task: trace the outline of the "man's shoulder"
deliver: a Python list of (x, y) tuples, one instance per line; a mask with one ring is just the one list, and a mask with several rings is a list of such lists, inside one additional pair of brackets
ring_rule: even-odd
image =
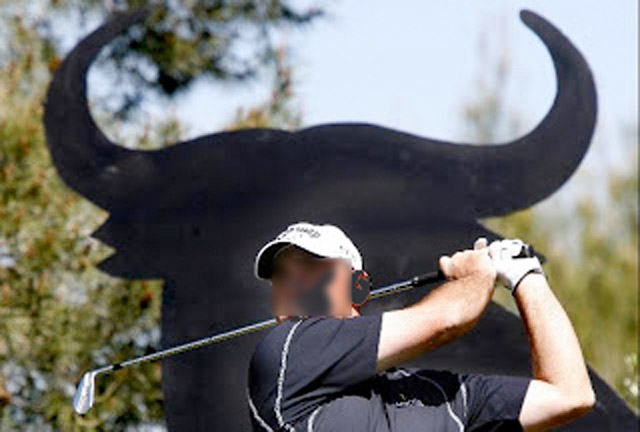
[(275, 352), (279, 353), (281, 348), (285, 341), (286, 337), (298, 320), (290, 319), (276, 325), (276, 326), (266, 332), (266, 333), (260, 340), (254, 349), (253, 358), (260, 355), (267, 354), (271, 352)]
[(279, 355), (283, 346), (286, 342), (288, 337), (292, 337), (294, 332), (299, 329), (303, 329), (318, 323), (321, 322), (336, 319), (331, 317), (307, 317), (303, 318), (299, 317), (295, 317), (286, 320), (280, 323), (268, 331), (258, 343), (254, 351), (254, 357), (258, 354), (266, 354), (271, 353)]
[(297, 317), (286, 320), (270, 330), (257, 344), (252, 357), (252, 363), (258, 361), (267, 361), (271, 359), (280, 359), (283, 349), (288, 345), (301, 343), (306, 346), (315, 340), (322, 339), (333, 340), (337, 334), (343, 332), (345, 336), (354, 336), (367, 330), (380, 319), (380, 315), (366, 315), (352, 318), (340, 318), (329, 316)]
[(314, 318), (308, 318), (308, 319), (296, 317), (286, 320), (278, 324), (267, 332), (257, 344), (254, 350), (252, 358), (252, 363), (257, 360), (263, 360), (274, 357), (278, 357), (279, 359), (283, 347), (286, 342), (288, 336), (297, 328), (306, 322), (306, 321), (316, 319)]

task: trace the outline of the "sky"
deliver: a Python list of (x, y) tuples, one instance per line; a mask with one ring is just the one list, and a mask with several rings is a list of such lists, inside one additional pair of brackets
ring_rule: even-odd
[[(636, 124), (638, 112), (638, 86), (637, 3), (629, 0), (610, 2), (589, 0), (485, 1), (469, 0), (447, 1), (371, 0), (363, 1), (334, 0), (323, 2), (329, 14), (303, 30), (288, 31), (281, 36), (290, 44), (294, 73), (295, 104), (302, 110), (304, 124), (347, 121), (366, 121), (436, 138), (453, 140), (463, 138), (463, 106), (479, 96), (478, 80), (504, 49), (511, 61), (511, 74), (507, 86), (506, 103), (521, 120), (524, 131), (534, 127), (542, 118), (552, 103), (556, 85), (552, 62), (543, 44), (519, 19), (519, 10), (529, 9), (539, 13), (558, 27), (581, 51), (591, 66), (595, 77), (599, 100), (598, 134), (616, 134), (621, 125)], [(198, 82), (188, 93), (163, 106), (161, 112), (175, 112), (188, 127), (187, 138), (210, 133), (229, 123), (237, 108), (258, 103), (268, 98), (269, 82), (265, 80), (242, 86), (221, 85), (207, 81)], [(489, 56), (481, 56), (478, 49), (483, 43)], [(514, 136), (501, 136), (502, 141)]]
[[(606, 205), (607, 184), (601, 180), (622, 167), (628, 168), (637, 166), (637, 152), (633, 153), (634, 142), (629, 139), (630, 128), (638, 125), (638, 5), (632, 0), (609, 2), (590, 0), (488, 0), (397, 0), (393, 2), (378, 0), (290, 0), (295, 5), (321, 4), (328, 14), (306, 27), (278, 32), (273, 36), (287, 44), (293, 69), (294, 106), (301, 110), (303, 126), (332, 122), (369, 122), (432, 138), (458, 142), (475, 142), (466, 127), (463, 109), (482, 95), (481, 78), (494, 76), (492, 71), (501, 55), (505, 55), (511, 68), (505, 84), (505, 104), (508, 116), (519, 121), (515, 131), (508, 128), (498, 131), (495, 143), (506, 142), (534, 128), (550, 108), (556, 91), (556, 82), (552, 61), (544, 45), (520, 20), (519, 11), (528, 9), (540, 14), (561, 30), (581, 52), (592, 69), (598, 93), (598, 119), (590, 150), (573, 178), (554, 195), (537, 206), (555, 211), (561, 202), (570, 213), (577, 197), (587, 193)], [(151, 124), (174, 114), (181, 120), (184, 140), (211, 133), (231, 124), (238, 109), (254, 106), (268, 100), (272, 81), (266, 75), (261, 79), (236, 85), (204, 79), (197, 80), (187, 91), (170, 100), (147, 97), (141, 107), (142, 120)], [(98, 73), (89, 73), (89, 95), (106, 91)], [(69, 48), (77, 42), (76, 36), (67, 41)]]
[[(579, 49), (591, 67), (598, 92), (598, 119), (590, 150), (575, 175), (556, 193), (535, 206), (547, 215), (572, 214), (579, 197), (587, 194), (608, 206), (606, 177), (613, 172), (637, 166), (637, 152), (632, 153), (633, 141), (629, 140), (629, 128), (638, 125), (638, 2), (627, 0), (611, 2), (591, 0), (498, 0), (488, 1), (466, 0), (405, 0), (385, 1), (323, 0), (327, 15), (304, 29), (282, 32), (277, 35), (289, 45), (294, 77), (294, 105), (300, 109), (304, 126), (330, 122), (369, 122), (432, 138), (461, 142), (475, 142), (465, 128), (464, 107), (482, 95), (479, 83), (481, 76), (491, 76), (491, 69), (501, 54), (507, 55), (510, 66), (504, 101), (509, 115), (518, 120), (518, 131), (502, 130), (497, 134), (495, 143), (505, 142), (534, 128), (550, 108), (557, 89), (552, 61), (544, 45), (519, 19), (521, 9), (529, 9), (543, 16), (561, 30)], [(186, 93), (168, 102), (145, 104), (148, 119), (174, 113), (186, 127), (183, 138), (187, 139), (217, 131), (231, 123), (238, 108), (252, 106), (268, 99), (271, 81), (265, 79), (239, 85), (200, 80)], [(301, 6), (315, 3), (309, 0), (297, 0)]]

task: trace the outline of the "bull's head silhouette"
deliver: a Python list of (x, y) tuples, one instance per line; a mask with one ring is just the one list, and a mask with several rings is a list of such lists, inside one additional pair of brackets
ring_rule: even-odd
[[(574, 172), (588, 149), (596, 118), (596, 93), (591, 73), (582, 55), (556, 28), (535, 13), (522, 12), (522, 20), (541, 38), (552, 56), (558, 84), (554, 105), (538, 126), (528, 134), (504, 145), (457, 145), (366, 123), (336, 123), (309, 127), (294, 132), (264, 128), (215, 133), (156, 151), (131, 150), (114, 144), (98, 129), (89, 112), (86, 97), (86, 73), (97, 53), (120, 32), (145, 16), (144, 11), (116, 16), (78, 44), (60, 66), (49, 89), (45, 113), (46, 137), (55, 165), (66, 184), (110, 214), (109, 219), (92, 235), (117, 250), (99, 266), (104, 272), (130, 279), (163, 278), (162, 345), (168, 346), (270, 316), (269, 289), (253, 280), (252, 261), (259, 247), (289, 223), (304, 220), (337, 224), (348, 232), (363, 253), (365, 266), (381, 285), (434, 268), (438, 255), (471, 245), (478, 235), (497, 238), (477, 221), (484, 217), (504, 215), (533, 205), (556, 191)], [(163, 363), (163, 384), (167, 422), (171, 430), (248, 430), (249, 422), (245, 399), (246, 367), (257, 335), (172, 358)], [(529, 374), (528, 347), (522, 325), (516, 316), (493, 304), (477, 327), (464, 338), (421, 359), (416, 365), (479, 372)], [(617, 430), (635, 418), (611, 389), (594, 374), (593, 378), (600, 403), (592, 413), (570, 427), (582, 430)], [(424, 289), (393, 299), (370, 303), (366, 313), (414, 301), (425, 293)]]

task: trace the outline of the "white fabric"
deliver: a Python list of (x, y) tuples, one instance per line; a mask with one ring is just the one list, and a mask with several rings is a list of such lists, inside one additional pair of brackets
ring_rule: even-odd
[(249, 394), (249, 393), (248, 389), (246, 394), (251, 413), (260, 426), (268, 432), (274, 432), (272, 428), (261, 418)]
[(283, 396), (283, 390), (287, 364), (287, 360), (290, 343), (297, 327), (303, 322), (300, 320), (291, 328), (284, 343), (281, 355), (281, 362), (277, 385), (277, 392), (274, 407), (274, 412), (277, 420), (280, 427), (284, 427), (287, 431), (294, 432), (295, 430), (292, 426), (284, 422), (281, 410), (281, 404)]
[(340, 228), (329, 224), (318, 225), (305, 222), (301, 222), (290, 225), (273, 240), (264, 245), (257, 254), (254, 265), (254, 273), (257, 279), (267, 279), (259, 274), (259, 265), (261, 260), (272, 258), (264, 256), (264, 252), (272, 246), (276, 244), (293, 244), (312, 253), (329, 258), (342, 258), (348, 260), (354, 270), (362, 270), (363, 266), (361, 254), (353, 243)]
[(460, 377), (460, 375), (458, 375), (458, 379), (460, 383), (460, 387), (463, 399), (463, 411), (464, 417), (466, 420), (467, 416), (467, 391), (465, 383), (464, 383)]
[(322, 407), (322, 404), (315, 409), (309, 417), (308, 420), (308, 425), (307, 432), (313, 432), (313, 428), (315, 419)]
[(521, 253), (522, 249), (526, 246), (520, 239), (505, 239), (493, 241), (489, 246), (489, 252), (495, 267), (499, 281), (509, 289), (513, 293), (520, 282), (528, 273), (532, 272), (544, 274), (540, 261), (537, 257), (525, 257), (513, 258)]

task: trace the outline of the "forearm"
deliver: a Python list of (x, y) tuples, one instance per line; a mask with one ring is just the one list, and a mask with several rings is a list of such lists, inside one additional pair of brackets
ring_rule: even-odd
[(539, 274), (530, 274), (524, 278), (515, 291), (515, 298), (528, 335), (532, 357), (532, 366), (534, 378), (539, 379), (554, 385), (564, 392), (567, 396), (579, 399), (593, 397), (592, 389), (586, 366), (578, 340), (569, 318), (548, 284), (545, 277)]
[(436, 288), (416, 303), (405, 308), (383, 313), (378, 369), (383, 370), (414, 358), (426, 352), (431, 351), (463, 335), (473, 327), (491, 299), (494, 278), (491, 274), (476, 274), (463, 278), (449, 281)]
[(491, 300), (493, 291), (494, 277), (490, 274), (479, 273), (464, 278), (448, 281), (433, 291), (419, 302), (411, 306), (415, 311), (417, 315), (430, 315), (439, 317), (439, 321), (449, 334), (455, 337), (459, 337), (471, 329), (479, 319)]

